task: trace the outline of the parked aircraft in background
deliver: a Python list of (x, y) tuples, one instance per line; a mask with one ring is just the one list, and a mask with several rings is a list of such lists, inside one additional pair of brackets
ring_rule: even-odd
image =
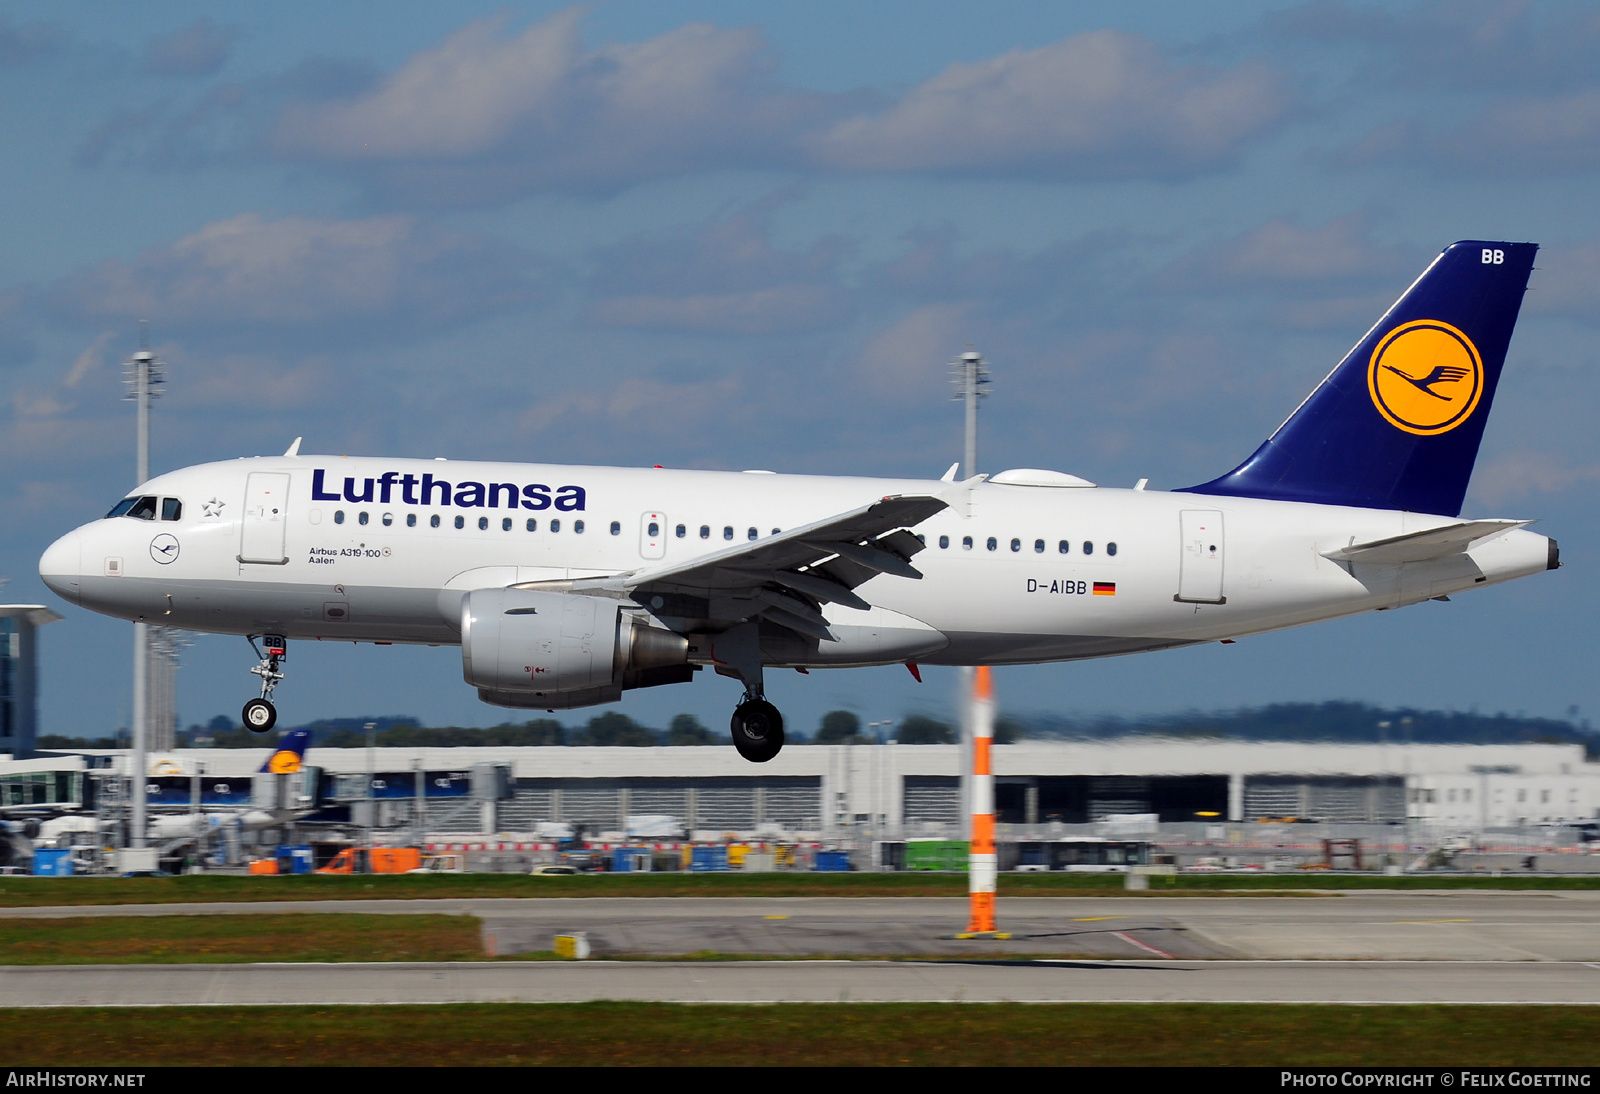
[(613, 702), (627, 689), (686, 682), (704, 665), (744, 685), (730, 725), (735, 746), (749, 760), (769, 760), (783, 745), (782, 715), (763, 697), (765, 670), (904, 664), (997, 665), (1076, 660), (1211, 642), (1437, 598), (1557, 567), (1557, 545), (1515, 520), (1458, 517), (1537, 248), (1531, 244), (1470, 241), (1448, 247), (1265, 444), (1229, 474), (1180, 491), (1111, 490), (1059, 471), (1025, 469), (939, 481), (313, 456), (298, 452), (191, 467), (152, 478), (101, 518), (62, 536), (40, 559), (42, 579), (69, 602), (122, 618), (249, 637), (258, 647), (261, 692), (242, 711), (251, 729), (270, 729), (289, 639), (461, 645), (464, 678), (490, 704), (553, 710)]

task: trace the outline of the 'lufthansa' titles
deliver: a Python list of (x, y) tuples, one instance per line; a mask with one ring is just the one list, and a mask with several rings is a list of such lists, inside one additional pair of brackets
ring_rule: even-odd
[(427, 473), (420, 476), (389, 471), (375, 478), (344, 477), (342, 492), (327, 490), (324, 469), (315, 469), (312, 475), (312, 500), (317, 501), (390, 504), (397, 500), (405, 505), (479, 507), (538, 510), (579, 511), (586, 510), (586, 490), (573, 484), (553, 487), (544, 484), (486, 483), (470, 481), (451, 483)]

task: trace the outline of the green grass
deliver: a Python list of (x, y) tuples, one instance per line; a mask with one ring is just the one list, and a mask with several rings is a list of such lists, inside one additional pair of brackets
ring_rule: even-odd
[(365, 1007), (93, 1008), (0, 1010), (0, 1034), (9, 1066), (334, 1065), (366, 1066), (581, 1065), (903, 1066), (908, 1065), (1581, 1066), (1600, 1066), (1600, 1008), (1520, 1006), (1388, 1006), (1193, 1004), (788, 1004), (761, 1006), (591, 1003)]
[[(71, 878), (0, 877), (0, 907), (338, 899), (533, 897), (808, 897), (957, 897), (966, 895), (966, 875), (926, 873), (816, 873), (722, 874), (661, 873), (533, 877), (509, 874), (330, 876), (305, 875), (273, 876), (210, 875), (148, 878), (75, 877)], [(1288, 895), (1296, 892), (1367, 889), (1600, 890), (1600, 877), (1514, 877), (1341, 875), (1309, 872), (1277, 875), (1200, 875), (1153, 876), (1145, 893), (1124, 891), (1121, 876), (1055, 873), (1003, 874), (998, 887), (1001, 896), (1047, 896)]]
[(115, 916), (83, 918), (0, 919), (0, 965), (120, 964), (125, 963), (452, 961), (476, 960), (484, 958), (478, 918), (453, 915), (374, 915), (356, 914), (315, 914), (188, 916)]

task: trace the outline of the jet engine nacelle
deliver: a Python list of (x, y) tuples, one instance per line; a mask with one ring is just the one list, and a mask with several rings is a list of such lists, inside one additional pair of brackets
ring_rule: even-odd
[(692, 677), (686, 637), (649, 624), (641, 617), (628, 613), (617, 600), (575, 594), (513, 589), (483, 589), (470, 592), (462, 601), (461, 639), (464, 677), (486, 702), (504, 706), (552, 709), (586, 706), (615, 701), (625, 689), (686, 681)]

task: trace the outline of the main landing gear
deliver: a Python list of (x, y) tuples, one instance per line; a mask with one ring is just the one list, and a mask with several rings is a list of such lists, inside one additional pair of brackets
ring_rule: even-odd
[(766, 762), (777, 756), (784, 744), (783, 720), (779, 709), (763, 698), (748, 694), (733, 713), (730, 726), (734, 746), (743, 758), (752, 762)]
[[(269, 700), (273, 691), (285, 675), (280, 669), (281, 662), (286, 659), (286, 639), (279, 635), (246, 636), (260, 661), (250, 672), (261, 677), (261, 696), (246, 702), (241, 715), (244, 726), (255, 732), (266, 732), (274, 726), (277, 716), (275, 705)], [(258, 636), (265, 647), (265, 655), (257, 644)]]
[(733, 744), (743, 758), (752, 762), (766, 762), (778, 755), (784, 744), (783, 719), (778, 709), (764, 699), (762, 666), (757, 625), (746, 623), (717, 635), (712, 642), (712, 656), (717, 673), (740, 680), (746, 686), (744, 697), (732, 715), (730, 728)]

